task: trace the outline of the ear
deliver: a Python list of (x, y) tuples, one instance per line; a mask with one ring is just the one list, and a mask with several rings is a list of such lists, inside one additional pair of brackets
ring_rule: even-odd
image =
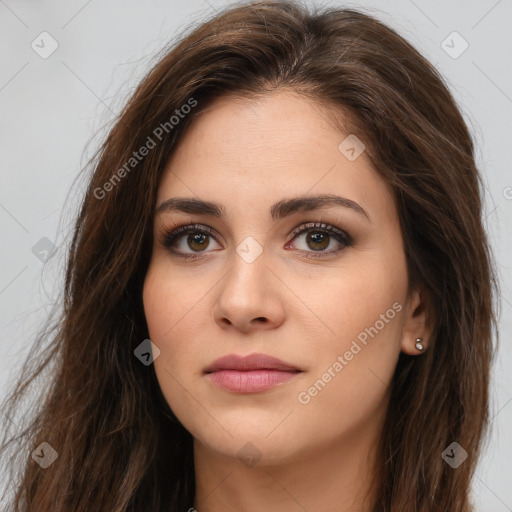
[[(405, 305), (404, 322), (402, 331), (401, 350), (408, 355), (418, 355), (425, 352), (428, 348), (431, 340), (433, 329), (433, 324), (431, 316), (429, 315), (427, 295), (426, 291), (421, 287), (414, 290), (410, 295)], [(421, 344), (424, 346), (423, 351), (416, 348), (416, 338), (422, 338)]]

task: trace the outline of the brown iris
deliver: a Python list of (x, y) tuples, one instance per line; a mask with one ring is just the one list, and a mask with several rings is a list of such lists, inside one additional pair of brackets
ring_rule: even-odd
[[(207, 248), (209, 244), (208, 234), (200, 233), (189, 234), (187, 238), (187, 242), (190, 248), (195, 251), (195, 250), (200, 251)], [(195, 244), (197, 248), (194, 247)]]
[(321, 245), (316, 247), (310, 247), (314, 250), (320, 250), (324, 249), (328, 246), (329, 242), (329, 235), (325, 233), (312, 231), (307, 234), (306, 241), (307, 243), (311, 242), (314, 244)]

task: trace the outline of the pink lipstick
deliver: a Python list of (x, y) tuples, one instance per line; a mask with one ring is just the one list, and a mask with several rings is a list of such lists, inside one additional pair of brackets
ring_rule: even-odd
[(273, 357), (262, 354), (252, 354), (244, 357), (233, 354), (216, 360), (204, 371), (208, 378), (216, 385), (226, 390), (239, 393), (253, 393), (263, 391), (285, 383), (295, 378), (302, 373), (300, 369), (294, 366)]

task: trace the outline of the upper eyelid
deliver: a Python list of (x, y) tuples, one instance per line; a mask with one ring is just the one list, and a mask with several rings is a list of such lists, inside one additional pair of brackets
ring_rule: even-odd
[(301, 234), (304, 232), (315, 230), (321, 231), (325, 231), (331, 234), (343, 236), (351, 240), (353, 238), (345, 230), (338, 227), (332, 224), (325, 222), (320, 221), (316, 222), (305, 222), (300, 224), (295, 228), (292, 231), (288, 236), (297, 235)]

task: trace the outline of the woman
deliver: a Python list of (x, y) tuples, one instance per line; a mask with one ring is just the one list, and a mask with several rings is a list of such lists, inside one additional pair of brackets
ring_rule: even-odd
[(488, 422), (488, 386), (493, 347), (495, 277), (487, 239), (481, 221), (481, 180), (474, 162), (473, 143), (458, 108), (436, 70), (394, 31), (369, 16), (347, 8), (312, 13), (292, 2), (265, 1), (233, 7), (193, 30), (164, 55), (143, 80), (99, 151), (69, 251), (62, 317), (41, 338), (52, 342), (11, 396), (9, 415), (37, 375), (53, 362), (51, 384), (33, 421), (18, 439), (7, 439), (3, 447), (22, 458), (11, 467), (22, 467), (12, 510), (63, 511), (298, 510), (321, 511), (471, 511), (470, 485)]

